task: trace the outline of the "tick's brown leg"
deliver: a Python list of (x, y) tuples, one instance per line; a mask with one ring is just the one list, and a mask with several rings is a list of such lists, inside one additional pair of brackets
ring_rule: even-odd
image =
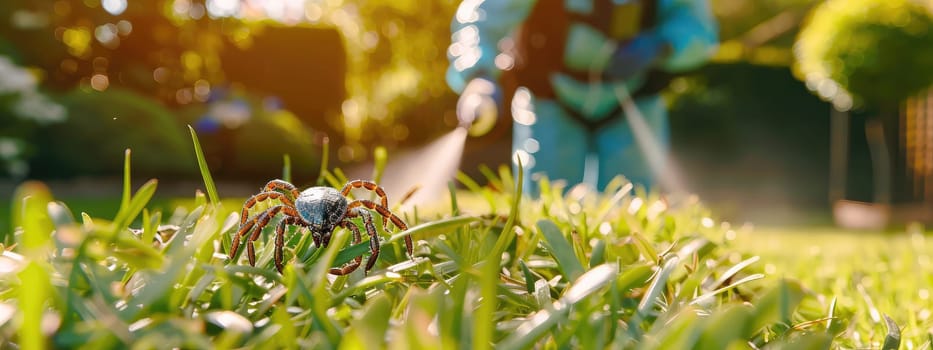
[[(286, 215), (286, 217), (300, 217), (296, 209), (292, 206), (283, 205), (279, 205), (268, 209), (261, 214), (254, 217), (242, 225), (237, 234), (238, 237), (246, 234), (251, 230), (255, 230), (246, 243), (247, 243), (247, 251), (251, 266), (255, 266), (255, 260), (254, 241), (257, 240), (260, 235), (263, 228), (268, 225), (269, 221), (280, 212)], [(231, 257), (235, 254), (235, 250), (232, 246), (231, 253)]]
[[(382, 206), (388, 208), (387, 196), (383, 188), (379, 186), (375, 183), (370, 181), (360, 180), (354, 180), (347, 183), (344, 187), (341, 192), (345, 198), (350, 192), (352, 188), (364, 188), (368, 190), (376, 193), (380, 198), (380, 202)], [(383, 216), (383, 226), (385, 227), (387, 224), (387, 218)]]
[(255, 195), (246, 200), (243, 206), (240, 217), (240, 225), (243, 226), (248, 219), (249, 210), (260, 202), (270, 199), (278, 199), (283, 204), (289, 206), (294, 207), (293, 200), (283, 193), (272, 191), (266, 191)]
[(235, 256), (238, 251), (239, 247), (244, 236), (246, 236), (255, 224), (255, 221), (251, 221), (246, 225), (241, 225), (236, 234), (232, 242), (231, 248), (228, 256), (230, 260), (233, 260)]
[[(368, 200), (359, 199), (353, 201), (348, 204), (348, 212), (352, 209), (361, 206), (375, 211), (382, 215), (384, 219), (387, 218), (397, 227), (402, 231), (404, 231), (408, 229), (407, 225), (398, 217), (385, 207)], [(413, 243), (409, 234), (405, 236), (406, 249), (409, 256), (413, 256)], [(383, 226), (385, 230), (388, 231), (387, 227)]]
[(272, 191), (286, 194), (290, 194), (293, 201), (297, 199), (300, 193), (294, 185), (290, 183), (280, 179), (276, 179), (269, 182), (265, 185), (263, 191)]
[[(334, 268), (330, 269), (330, 273), (336, 275), (345, 275), (350, 273), (356, 270), (360, 265), (362, 260), (362, 256), (358, 256), (352, 261), (339, 268)], [(361, 242), (361, 234), (358, 227), (350, 221), (344, 220), (338, 225), (340, 226), (349, 229), (353, 232), (353, 245), (357, 244)]]
[(380, 244), (378, 234), (373, 223), (372, 215), (367, 211), (359, 209), (355, 209), (347, 212), (347, 218), (354, 217), (361, 217), (368, 235), (370, 236), (370, 257), (368, 258), (366, 266), (364, 270), (367, 273), (373, 268), (378, 258), (380, 251)]
[(284, 247), (285, 243), (284, 238), (285, 229), (287, 225), (300, 225), (303, 221), (297, 217), (286, 217), (277, 225), (276, 230), (274, 258), (276, 268), (280, 274), (283, 272), (284, 265), (283, 261), (284, 257)]

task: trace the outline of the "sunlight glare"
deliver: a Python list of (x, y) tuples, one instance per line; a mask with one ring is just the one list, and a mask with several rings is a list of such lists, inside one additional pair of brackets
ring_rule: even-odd
[(228, 17), (237, 15), (239, 11), (239, 0), (207, 0), (207, 8), (208, 12), (211, 17)]
[(128, 5), (126, 0), (102, 0), (101, 3), (102, 7), (109, 13), (114, 16), (122, 14), (126, 10)]

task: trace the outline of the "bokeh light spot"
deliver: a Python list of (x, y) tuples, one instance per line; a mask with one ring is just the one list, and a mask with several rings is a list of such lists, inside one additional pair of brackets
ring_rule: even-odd
[(126, 36), (130, 34), (131, 33), (133, 28), (131, 22), (126, 20), (120, 20), (116, 25), (118, 34), (122, 36)]
[(194, 85), (194, 89), (195, 99), (202, 102), (206, 101), (209, 96), (210, 92), (210, 85), (208, 81), (202, 79), (197, 81)]
[(68, 48), (69, 53), (78, 57), (86, 55), (89, 52), (91, 39), (91, 33), (86, 27), (80, 27), (76, 28), (70, 28), (63, 31), (62, 40)]
[(107, 75), (101, 74), (96, 74), (90, 78), (90, 84), (93, 89), (98, 91), (102, 91), (106, 90), (109, 86), (109, 79)]
[(193, 98), (193, 96), (192, 89), (188, 88), (184, 88), (176, 91), (176, 99), (177, 103), (182, 104), (188, 104), (192, 102)]
[(153, 72), (153, 80), (157, 82), (157, 83), (164, 84), (167, 80), (168, 82), (169, 74), (170, 73), (168, 69), (164, 67), (158, 67), (160, 68), (156, 68)]
[(312, 22), (316, 22), (322, 19), (323, 14), (323, 10), (320, 5), (312, 3), (306, 6), (305, 11), (305, 15), (306, 19)]
[(214, 18), (221, 17), (231, 17), (236, 15), (239, 11), (239, 1), (235, 0), (207, 0), (207, 9), (209, 16)]
[(526, 151), (533, 154), (538, 152), (540, 148), (540, 144), (538, 140), (533, 138), (530, 138), (526, 139), (523, 146)]
[(102, 7), (109, 13), (114, 16), (122, 14), (127, 8), (127, 0), (102, 0), (101, 3)]

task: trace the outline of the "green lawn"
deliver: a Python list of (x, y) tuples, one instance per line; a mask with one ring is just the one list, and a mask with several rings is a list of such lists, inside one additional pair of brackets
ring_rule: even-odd
[[(643, 330), (640, 336), (587, 329), (606, 338), (597, 344), (660, 344), (691, 344), (700, 349), (704, 343), (679, 340), (653, 322), (688, 320), (699, 335), (710, 331), (717, 315), (729, 315), (730, 306), (744, 299), (756, 304), (782, 281), (797, 280), (802, 286), (803, 298), (794, 317), (745, 333), (743, 342), (760, 345), (775, 341), (794, 345), (815, 329), (829, 329), (838, 348), (880, 348), (888, 335), (883, 315), (888, 315), (902, 331), (902, 347), (912, 349), (929, 348), (932, 303), (930, 299), (933, 244), (917, 226), (910, 233), (849, 231), (825, 227), (779, 227), (734, 228), (714, 221), (706, 209), (692, 204), (678, 210), (650, 206), (651, 197), (597, 195), (582, 201), (556, 197), (524, 202), (517, 215), (510, 214), (508, 194), (479, 187), (457, 193), (457, 201), (402, 214), (414, 226), (421, 224), (415, 233), (422, 259), (420, 264), (403, 266), (406, 260), (398, 245), (387, 245), (382, 260), (396, 264), (381, 264), (369, 279), (357, 273), (350, 278), (320, 279), (318, 262), (324, 256), (299, 234), (289, 241), (290, 255), (302, 258), (308, 266), (290, 271), (280, 280), (271, 268), (271, 245), (259, 240), (260, 270), (226, 263), (207, 250), (175, 250), (173, 254), (196, 255), (196, 260), (173, 258), (170, 247), (136, 252), (140, 256), (126, 256), (126, 249), (144, 249), (124, 237), (105, 251), (85, 252), (85, 269), (116, 257), (128, 270), (116, 274), (90, 271), (84, 278), (115, 282), (144, 278), (159, 280), (145, 271), (164, 271), (166, 265), (210, 267), (200, 274), (178, 274), (161, 282), (180, 284), (180, 290), (164, 285), (164, 296), (148, 296), (163, 305), (155, 310), (147, 308), (126, 319), (128, 329), (135, 322), (157, 317), (168, 323), (193, 321), (206, 329), (173, 339), (174, 345), (226, 342), (242, 345), (286, 345), (260, 335), (271, 331), (259, 325), (270, 317), (314, 324), (322, 320), (307, 303), (322, 297), (332, 302), (318, 312), (331, 315), (335, 333), (313, 327), (295, 331), (307, 337), (295, 344), (331, 347), (363, 341), (358, 332), (392, 332), (388, 324), (365, 325), (364, 317), (437, 317), (441, 309), (480, 311), (482, 303), (471, 306), (469, 293), (484, 293), (481, 264), (464, 270), (463, 263), (482, 264), (489, 249), (505, 249), (505, 257), (515, 253), (525, 258), (499, 261), (513, 276), (504, 275), (497, 283), (501, 309), (490, 314), (460, 314), (459, 329), (440, 336), (437, 343), (417, 339), (415, 328), (404, 344), (433, 347), (448, 344), (470, 345), (478, 317), (499, 320), (489, 337), (492, 344), (524, 347), (531, 344), (590, 344), (568, 332), (587, 327), (573, 324), (576, 317), (594, 317), (594, 305), (612, 306), (613, 291), (603, 279), (580, 311), (544, 315), (556, 320), (521, 338), (508, 335), (529, 324), (536, 309), (564, 299), (575, 284), (559, 276), (590, 271), (613, 259), (624, 265), (612, 278), (643, 280), (618, 296), (635, 304), (619, 316)], [(220, 226), (230, 212), (237, 211), (244, 198), (224, 198), (220, 211), (170, 218), (171, 213), (204, 210), (205, 197), (152, 200), (145, 206), (150, 213), (162, 212), (162, 223), (201, 226), (206, 222), (215, 222), (201, 240), (203, 248), (215, 240), (228, 247), (232, 226)], [(124, 339), (108, 334), (104, 328), (88, 333), (86, 319), (53, 339), (61, 347), (77, 341), (108, 347), (136, 344), (152, 344), (170, 326), (155, 327)], [(736, 279), (764, 276), (741, 283), (696, 312), (714, 314), (708, 320), (683, 316), (700, 294), (713, 292), (716, 286), (703, 286), (711, 279), (720, 279), (736, 266)], [(122, 206), (118, 198), (61, 198), (76, 219), (85, 211), (95, 221), (116, 216)], [(677, 256), (697, 261), (672, 265), (651, 317), (633, 324), (644, 296), (668, 265), (651, 257)], [(212, 329), (217, 321), (206, 316), (229, 308), (250, 325), (252, 337)], [(473, 281), (462, 285), (454, 304), (436, 304), (430, 291), (442, 286), (456, 292), (456, 275)], [(518, 236), (507, 246), (495, 248), (505, 218), (516, 220)], [(280, 284), (287, 286), (284, 303), (298, 313), (280, 314), (270, 298)], [(69, 300), (67, 293), (59, 294), (60, 312), (91, 306), (92, 299)], [(10, 287), (0, 298), (16, 306), (19, 284), (0, 276), (0, 284)], [(292, 292), (301, 275), (325, 289), (308, 290), (305, 298)], [(365, 243), (343, 252), (328, 250), (330, 261), (348, 261), (350, 251), (365, 252)], [(46, 273), (74, 272), (72, 264), (54, 260)], [(536, 280), (556, 278), (557, 284), (520, 293)], [(0, 334), (16, 338), (15, 323), (4, 324), (0, 311)], [(83, 230), (84, 240), (101, 240), (100, 227)], [(574, 230), (591, 230), (589, 240), (597, 244), (582, 245)], [(93, 295), (92, 288), (63, 284), (58, 287)], [(132, 300), (132, 295), (102, 293), (107, 300)], [(240, 300), (233, 304), (216, 299), (222, 295)], [(129, 227), (142, 228), (142, 216), (138, 216)], [(264, 312), (235, 304), (268, 308)], [(601, 213), (603, 222), (586, 214)], [(200, 308), (184, 300), (201, 300)], [(611, 234), (600, 236), (608, 223)], [(330, 335), (326, 342), (314, 337)], [(508, 178), (500, 186), (510, 186)], [(570, 250), (562, 252), (554, 244)]]
[(933, 291), (933, 241), (917, 226), (909, 232), (884, 232), (850, 231), (833, 228), (780, 228), (760, 227), (750, 232), (737, 233), (733, 244), (737, 250), (761, 256), (760, 263), (769, 275), (798, 279), (817, 296), (824, 300), (835, 298), (841, 315), (845, 315), (849, 324), (841, 338), (849, 345), (860, 348), (878, 347), (885, 338), (882, 314), (888, 314), (904, 332), (903, 345), (908, 349), (930, 348), (931, 332), (933, 328), (933, 301), (930, 296)]
[[(827, 229), (783, 229), (731, 230), (694, 198), (671, 204), (620, 181), (613, 182), (605, 193), (572, 190), (567, 193), (543, 181), (540, 199), (523, 197), (507, 167), (483, 170), (487, 186), (460, 175), (463, 191), (453, 191), (447, 202), (409, 210), (390, 200), (389, 207), (409, 225), (407, 230), (376, 224), (382, 247), (372, 271), (365, 275), (362, 268), (346, 276), (329, 275), (328, 270), (361, 256), (369, 260), (370, 242), (351, 243), (348, 229), (336, 229), (328, 246), (317, 246), (305, 231), (288, 230), (284, 240), (284, 273), (273, 268), (275, 221), (257, 234), (255, 268), (242, 257), (227, 258), (238, 226), (242, 198), (219, 198), (209, 174), (202, 168), (207, 193), (188, 198), (153, 201), (158, 185), (152, 181), (132, 190), (125, 179), (125, 195), (112, 201), (65, 200), (65, 207), (43, 186), (29, 185), (12, 200), (25, 206), (15, 214), (23, 233), (0, 232), (0, 348), (295, 348), (352, 349), (361, 348), (588, 349), (611, 348), (651, 349), (844, 348), (929, 348), (929, 246), (923, 233), (902, 234), (858, 233)], [(322, 176), (330, 186), (339, 187), (347, 180), (337, 171)], [(408, 257), (400, 241), (408, 235), (415, 240), (414, 256)], [(263, 203), (247, 215), (254, 217), (274, 203)], [(356, 228), (367, 226), (354, 218)]]

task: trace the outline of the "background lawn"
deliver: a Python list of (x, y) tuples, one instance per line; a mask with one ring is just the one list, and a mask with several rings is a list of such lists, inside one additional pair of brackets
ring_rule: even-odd
[(765, 272), (775, 278), (783, 277), (798, 279), (821, 299), (836, 298), (840, 314), (848, 319), (847, 332), (842, 336), (847, 344), (858, 347), (878, 347), (885, 338), (884, 328), (877, 326), (883, 322), (881, 314), (887, 314), (903, 329), (905, 349), (930, 349), (932, 319), (931, 281), (933, 244), (921, 226), (915, 226), (908, 229), (888, 232), (850, 231), (826, 227), (797, 227), (791, 228), (759, 227), (751, 231), (737, 233), (733, 242), (736, 250), (759, 256)]

